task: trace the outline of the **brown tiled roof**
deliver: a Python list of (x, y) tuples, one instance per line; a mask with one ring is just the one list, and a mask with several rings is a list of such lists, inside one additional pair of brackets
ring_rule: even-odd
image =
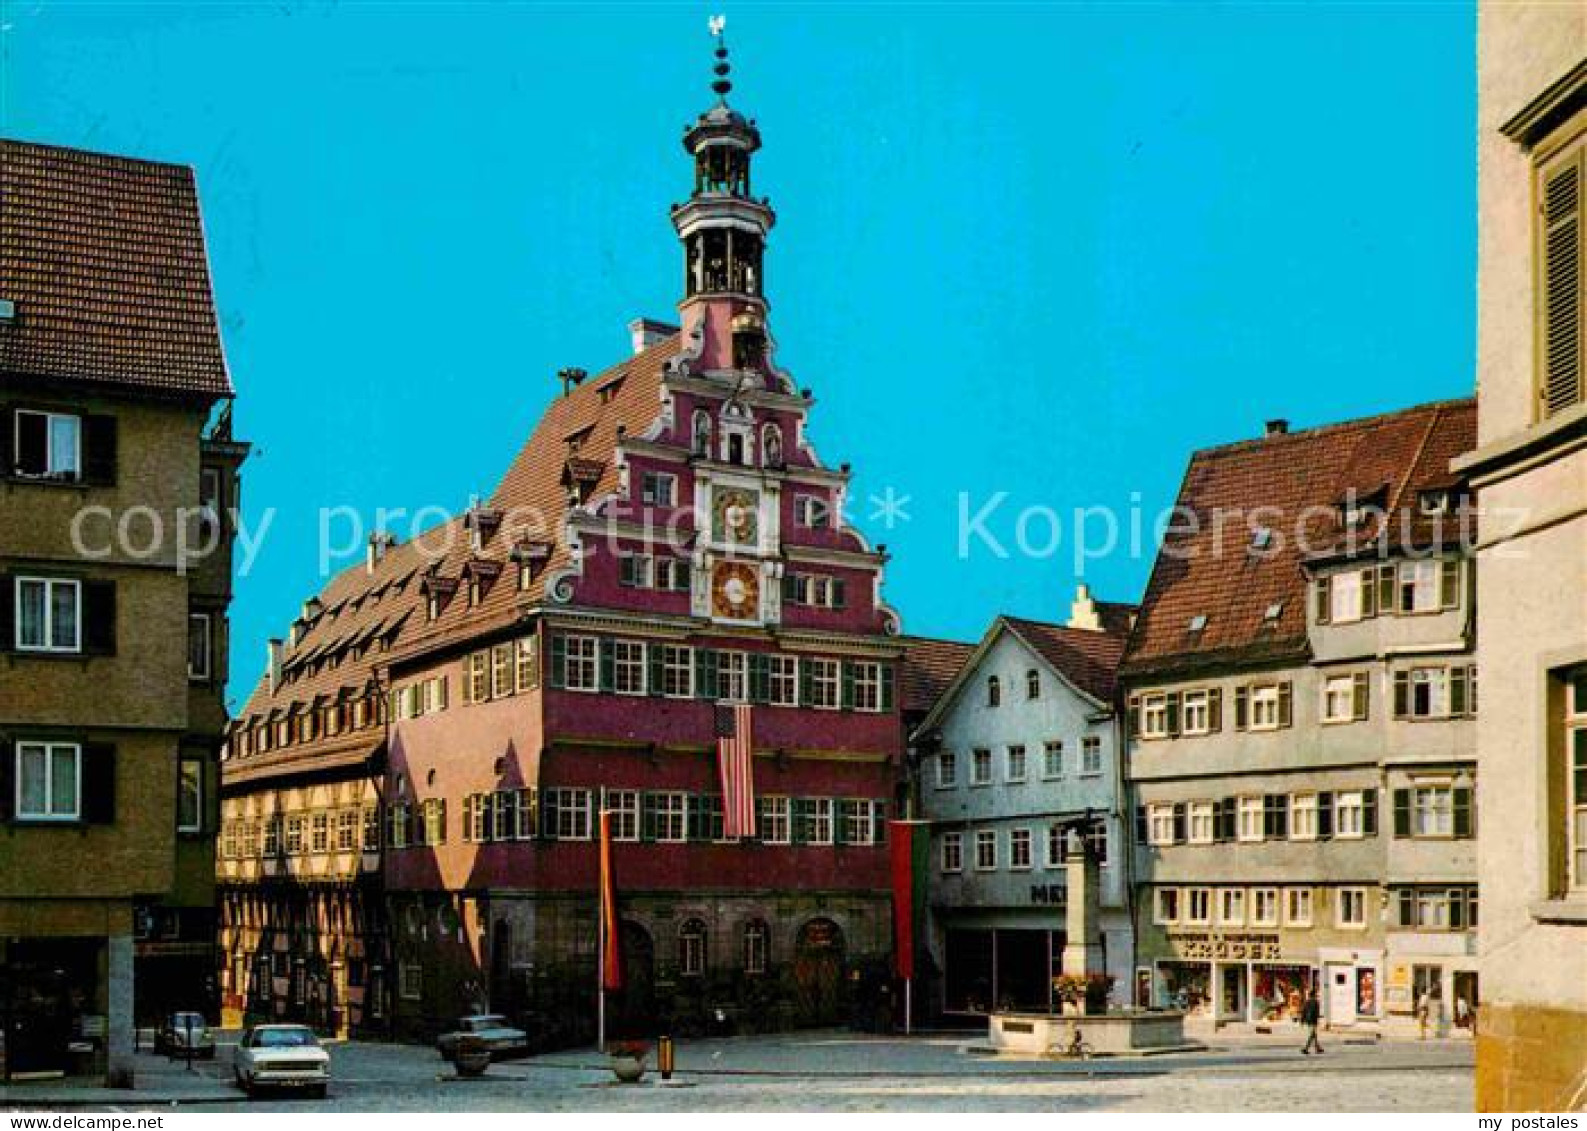
[(1000, 619), (1012, 632), (1043, 657), (1077, 687), (1105, 703), (1112, 702), (1117, 667), (1124, 651), (1126, 637), (1123, 631), (1097, 631), (1072, 628), (1006, 616)]
[(965, 662), (976, 651), (974, 644), (931, 638), (906, 636), (898, 638), (904, 649), (900, 678), (900, 705), (905, 714), (924, 714), (932, 708), (953, 682)]
[[(1315, 559), (1346, 552), (1353, 544), (1357, 554), (1457, 538), (1470, 513), (1443, 520), (1440, 528), (1416, 512), (1421, 491), (1456, 486), (1448, 461), (1475, 443), (1475, 402), (1469, 398), (1419, 406), (1393, 413), (1202, 450), (1192, 455), (1177, 502), (1181, 514), (1195, 517), (1174, 524), (1160, 549), (1124, 663), (1126, 675), (1202, 664), (1283, 662), (1307, 655), (1305, 564)], [(1339, 504), (1352, 495), (1378, 499), (1388, 512), (1384, 522), (1350, 536), (1341, 520)], [(1259, 553), (1253, 542), (1252, 520), (1274, 532), (1271, 547)], [(1196, 617), (1207, 618), (1201, 631), (1190, 630)]]
[(0, 138), (0, 298), (16, 303), (15, 319), (0, 323), (0, 373), (173, 392), (229, 397), (232, 392), (218, 330), (194, 176), (190, 168)]
[(1139, 605), (1123, 602), (1093, 601), (1104, 632), (1123, 636), (1127, 636), (1139, 611)]
[[(637, 436), (659, 412), (663, 364), (679, 351), (677, 336), (659, 342), (554, 399), (485, 507), (502, 515), (483, 546), (474, 550), (462, 515), (386, 552), (371, 573), (363, 561), (335, 576), (317, 596), (323, 611), (304, 627), (283, 658), (283, 679), (273, 693), (262, 680), (237, 718), (238, 724), (266, 718), (276, 711), (364, 691), (379, 668), (419, 652), (468, 640), (510, 625), (543, 596), (546, 575), (569, 564), (564, 527), (569, 508), (567, 436), (580, 432), (579, 460), (599, 476), (586, 497), (595, 502), (616, 489), (617, 475), (613, 460), (618, 429)], [(519, 589), (516, 565), (493, 569), (507, 564), (514, 546), (528, 539), (550, 545), (550, 556), (528, 589)], [(427, 619), (424, 581), (437, 577), (452, 596), (436, 622)], [(455, 584), (467, 568), (493, 581), (477, 607), (467, 607), (465, 586)], [(291, 747), (299, 757), (314, 757), (345, 740), (345, 736)], [(254, 758), (276, 759), (280, 751), (227, 761), (227, 781), (237, 781)]]

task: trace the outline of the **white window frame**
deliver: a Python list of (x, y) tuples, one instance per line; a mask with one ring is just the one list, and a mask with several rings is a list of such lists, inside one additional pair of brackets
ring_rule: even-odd
[(790, 799), (785, 796), (763, 796), (758, 807), (759, 837), (763, 844), (780, 845), (790, 844), (792, 839), (791, 810)]
[(661, 506), (675, 506), (677, 478), (674, 474), (654, 471), (643, 471), (641, 477), (641, 502), (646, 505)]
[(662, 692), (664, 697), (685, 699), (694, 697), (694, 650), (688, 645), (662, 645)]
[(1217, 920), (1219, 926), (1243, 927), (1246, 923), (1246, 892), (1244, 888), (1219, 888), (1217, 896)]
[(1453, 785), (1445, 783), (1427, 783), (1411, 786), (1410, 791), (1410, 832), (1412, 837), (1418, 839), (1451, 839), (1454, 834), (1454, 800)]
[(970, 777), (969, 785), (978, 787), (991, 785), (993, 780), (992, 761), (992, 751), (988, 748), (973, 748), (971, 754)]
[(882, 675), (882, 667), (880, 663), (872, 661), (858, 661), (853, 664), (853, 710), (874, 714), (881, 710)]
[(1154, 693), (1143, 695), (1140, 702), (1141, 722), (1141, 737), (1145, 739), (1160, 739), (1169, 737), (1168, 724), (1167, 693)]
[(1024, 783), (1027, 779), (1028, 766), (1027, 761), (1027, 748), (1022, 744), (1011, 744), (1005, 747), (1005, 781), (1010, 784)]
[(1292, 887), (1284, 889), (1284, 921), (1286, 926), (1297, 928), (1310, 928), (1313, 924), (1314, 892), (1310, 887)]
[(1201, 736), (1211, 733), (1211, 695), (1209, 689), (1200, 689), (1185, 692), (1182, 701), (1182, 734), (1186, 736)]
[(509, 642), (493, 646), (490, 651), (491, 685), (492, 698), (505, 698), (515, 693), (515, 659), (513, 647)]
[[(24, 478), (46, 480), (80, 480), (82, 476), (82, 416), (75, 414), (29, 409), (17, 409), (13, 422), (12, 468), (5, 469), (7, 474), (14, 474)], [(16, 463), (21, 451), (21, 423), (24, 416), (42, 417), (45, 421), (45, 470), (40, 474), (24, 474), (17, 470)], [(72, 427), (72, 466), (57, 466), (56, 444), (57, 440), (56, 425), (61, 422), (70, 422)]]
[(1358, 622), (1364, 618), (1366, 590), (1362, 570), (1347, 570), (1330, 575), (1328, 585), (1329, 607), (1329, 620), (1331, 624), (1346, 624)]
[(840, 815), (843, 822), (844, 842), (851, 845), (868, 846), (876, 844), (876, 814), (875, 803), (868, 799), (846, 799), (842, 802)]
[(954, 788), (957, 784), (957, 755), (955, 751), (943, 750), (938, 752), (936, 760), (937, 771), (936, 784), (938, 789)]
[(1185, 910), (1183, 893), (1178, 887), (1159, 887), (1154, 889), (1153, 906), (1153, 920), (1156, 925), (1167, 926), (1178, 925)]
[(995, 830), (976, 830), (974, 843), (975, 857), (974, 864), (976, 872), (988, 872), (995, 871), (997, 867), (997, 835)]
[(655, 815), (655, 842), (674, 844), (688, 842), (688, 795), (680, 790), (655, 793), (654, 809)]
[(1441, 564), (1439, 560), (1424, 558), (1398, 562), (1395, 577), (1396, 590), (1395, 597), (1396, 611), (1403, 615), (1414, 615), (1440, 612), (1441, 606)]
[(1363, 789), (1336, 792), (1334, 799), (1334, 822), (1333, 835), (1335, 839), (1360, 839), (1365, 836), (1364, 825), (1365, 802)]
[(638, 842), (641, 838), (641, 792), (633, 789), (608, 789), (605, 798), (605, 807), (611, 816), (610, 824), (612, 840), (616, 842)]
[(744, 956), (744, 973), (750, 975), (765, 974), (767, 967), (767, 953), (769, 945), (769, 929), (766, 924), (757, 920), (746, 924), (743, 932)]
[(534, 686), (536, 669), (536, 636), (519, 637), (514, 643), (515, 669), (515, 689), (520, 693), (528, 690)]
[(1291, 794), (1288, 828), (1289, 839), (1295, 841), (1311, 841), (1318, 838), (1318, 798), (1315, 793)]
[[(1353, 674), (1325, 676), (1322, 685), (1321, 721), (1326, 724), (1347, 723), (1355, 721), (1354, 709), (1355, 679)], [(1342, 713), (1337, 709), (1341, 702), (1342, 693)]]
[(1057, 824), (1052, 824), (1047, 828), (1045, 859), (1047, 869), (1054, 869), (1063, 867), (1065, 862), (1065, 843), (1067, 838), (1064, 826)]
[(809, 808), (810, 832), (809, 843), (824, 846), (834, 844), (834, 804), (832, 798), (816, 798), (808, 800)]
[(961, 874), (963, 870), (963, 838), (960, 832), (948, 832), (943, 835), (940, 851), (940, 870), (945, 874)]
[(1103, 772), (1101, 745), (1101, 738), (1097, 736), (1083, 736), (1080, 745), (1080, 776), (1097, 776)]
[(1280, 729), (1280, 701), (1279, 686), (1275, 684), (1251, 685), (1249, 692), (1249, 709), (1248, 730), (1255, 732), (1274, 731)]
[[(1446, 666), (1423, 666), (1410, 669), (1405, 718), (1418, 720), (1429, 719), (1442, 719), (1451, 717), (1451, 690), (1452, 686), (1451, 669)], [(1427, 688), (1427, 708), (1426, 712), (1417, 710), (1417, 691), (1419, 684)]]
[[(1337, 888), (1336, 907), (1336, 927), (1342, 930), (1359, 930), (1364, 931), (1367, 927), (1368, 910), (1367, 903), (1367, 891), (1365, 887), (1353, 886)], [(1359, 920), (1348, 917), (1347, 912), (1353, 902), (1359, 904), (1360, 914)]]
[(817, 658), (809, 658), (804, 661), (810, 668), (811, 706), (816, 709), (833, 711), (841, 709), (841, 663), (835, 659)]
[(1212, 844), (1215, 839), (1215, 805), (1208, 801), (1197, 801), (1189, 803), (1187, 824), (1188, 844)]
[[(178, 764), (177, 832), (182, 833), (201, 833), (205, 825), (206, 793), (204, 768), (205, 764), (202, 759), (193, 757), (180, 757)], [(182, 817), (183, 794), (186, 787), (186, 777), (189, 766), (196, 770), (195, 784), (196, 790), (195, 818), (190, 822), (184, 822)]]
[(795, 497), (794, 513), (796, 526), (807, 529), (826, 529), (831, 527), (831, 509), (825, 499), (820, 496), (808, 494), (800, 494)]
[(722, 650), (717, 653), (717, 684), (718, 700), (722, 702), (745, 703), (749, 701), (749, 658), (746, 652), (735, 650)]
[(1251, 889), (1250, 900), (1250, 915), (1249, 922), (1252, 927), (1275, 927), (1279, 925), (1280, 906), (1278, 889), (1274, 887), (1260, 887)]
[(1208, 887), (1189, 887), (1184, 889), (1183, 922), (1188, 925), (1203, 926), (1211, 925), (1213, 909), (1212, 889)]
[(1174, 804), (1166, 802), (1153, 802), (1147, 806), (1148, 822), (1148, 844), (1155, 846), (1166, 846), (1174, 844)]
[(1563, 739), (1564, 776), (1566, 784), (1565, 810), (1566, 886), (1570, 892), (1587, 891), (1587, 785), (1580, 784), (1587, 778), (1587, 669), (1567, 674), (1565, 693), (1565, 725)]
[[(74, 822), (82, 819), (83, 807), (82, 789), (83, 767), (82, 745), (77, 743), (33, 741), (17, 741), (14, 746), (14, 784), (13, 811), (17, 820), (32, 822)], [(54, 795), (56, 758), (69, 756), (74, 762), (73, 783), (74, 796), (71, 810), (57, 809)], [(43, 775), (42, 790), (43, 808), (29, 809), (24, 803), (26, 755), (30, 752), (42, 758)]]
[(616, 694), (628, 696), (644, 696), (647, 690), (647, 653), (645, 641), (617, 639), (612, 641), (613, 657), (613, 690)]
[(1063, 742), (1059, 740), (1051, 740), (1044, 743), (1043, 750), (1043, 780), (1057, 780), (1063, 776)]
[[(14, 623), (14, 644), (17, 651), (32, 653), (74, 654), (82, 651), (83, 592), (81, 582), (76, 579), (20, 575), (14, 579), (13, 601)], [(23, 642), (23, 587), (41, 586), (43, 604), (40, 624), (42, 643), (30, 644)], [(69, 644), (55, 640), (53, 611), (56, 589), (70, 589), (73, 594), (72, 640)]]
[(797, 657), (780, 655), (770, 655), (767, 662), (768, 699), (771, 706), (797, 706), (799, 690), (798, 661)]
[(552, 830), (556, 840), (587, 841), (592, 839), (591, 816), (591, 791), (586, 788), (573, 788), (565, 787), (545, 791), (549, 796), (548, 800), (552, 807)]
[(1009, 866), (1011, 871), (1028, 871), (1032, 869), (1033, 863), (1032, 834), (1030, 828), (1018, 828), (1009, 830)]
[(1242, 843), (1261, 843), (1264, 839), (1264, 800), (1261, 795), (1255, 796), (1241, 796), (1237, 798), (1236, 839)]
[[(599, 642), (597, 637), (584, 635), (570, 635), (565, 638), (564, 669), (564, 685), (567, 690), (589, 693), (599, 691)], [(495, 686), (493, 677), (489, 682), (492, 690)]]

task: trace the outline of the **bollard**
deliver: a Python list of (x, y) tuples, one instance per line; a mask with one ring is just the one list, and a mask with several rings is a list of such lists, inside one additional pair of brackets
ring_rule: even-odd
[(673, 1074), (675, 1053), (673, 1037), (664, 1035), (658, 1038), (657, 1051), (659, 1070), (664, 1081), (670, 1080)]

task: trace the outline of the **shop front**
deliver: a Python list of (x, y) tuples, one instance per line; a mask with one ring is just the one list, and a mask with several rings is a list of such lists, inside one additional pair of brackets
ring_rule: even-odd
[(1051, 981), (1061, 970), (1065, 935), (1062, 911), (1009, 911), (937, 912), (936, 942), (942, 970), (942, 1009), (945, 1014), (984, 1015), (997, 1010), (1047, 1011), (1055, 1007)]
[(1378, 1023), (1384, 1015), (1383, 989), (1384, 969), (1382, 950), (1351, 950), (1324, 948), (1318, 951), (1323, 973), (1323, 986), (1319, 996), (1325, 1021), (1331, 1029)]
[(104, 990), (105, 939), (99, 938), (33, 938), (0, 941), (0, 1036), (0, 1081), (102, 1072), (107, 1029)]
[(1203, 930), (1168, 933), (1166, 940), (1172, 957), (1157, 958), (1152, 967), (1154, 990), (1151, 1000), (1157, 1007), (1184, 1010), (1188, 1015), (1225, 1023), (1237, 1022), (1264, 1023), (1298, 1019), (1303, 1002), (1317, 983), (1317, 961), (1313, 954), (1288, 946), (1280, 932)]

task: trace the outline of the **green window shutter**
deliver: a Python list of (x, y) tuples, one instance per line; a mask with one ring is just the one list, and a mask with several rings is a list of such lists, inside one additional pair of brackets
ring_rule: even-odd
[(714, 649), (700, 649), (696, 651), (697, 677), (698, 686), (696, 690), (700, 697), (713, 700), (719, 696), (719, 655)]
[(1450, 558), (1440, 561), (1440, 606), (1444, 609), (1456, 608), (1459, 604), (1461, 569), (1461, 563), (1459, 559)]
[(832, 840), (834, 845), (839, 846), (847, 844), (847, 817), (851, 810), (851, 806), (857, 803), (844, 799), (835, 799), (833, 803), (833, 833)]
[(1278, 686), (1278, 704), (1279, 726), (1287, 728), (1293, 725), (1293, 689), (1291, 681), (1283, 681)]
[(86, 824), (114, 824), (116, 819), (116, 746), (104, 743), (86, 743), (82, 746), (80, 767), (81, 781), (80, 812)]
[(813, 702), (813, 670), (809, 658), (800, 658), (798, 662), (799, 676), (799, 706), (809, 707)]
[(1359, 572), (1363, 616), (1368, 618), (1375, 617), (1378, 611), (1376, 598), (1375, 575), (1375, 569), (1371, 568)]
[(1467, 669), (1463, 666), (1454, 666), (1449, 670), (1450, 686), (1450, 715), (1456, 717), (1464, 716), (1467, 712)]
[(549, 677), (549, 683), (552, 688), (560, 689), (566, 686), (567, 651), (566, 646), (566, 638), (560, 634), (552, 635), (550, 640), (551, 656), (551, 665)]
[(841, 662), (841, 707), (845, 710), (852, 710), (854, 705), (855, 683), (855, 663), (846, 660)]
[(1410, 674), (1407, 670), (1394, 673), (1393, 718), (1402, 719), (1408, 716), (1410, 709)]
[(846, 609), (846, 580), (841, 578), (834, 578), (831, 583), (832, 605), (834, 609)]
[(1315, 620), (1320, 625), (1330, 623), (1331, 605), (1331, 578), (1328, 574), (1317, 578), (1314, 585), (1315, 603)]
[(781, 583), (781, 595), (784, 602), (790, 604), (798, 604), (799, 590), (798, 574), (786, 573), (783, 577)]
[(112, 485), (116, 482), (117, 459), (117, 418), (107, 415), (89, 415), (82, 418), (82, 458), (83, 478), (86, 483), (104, 486)]
[(872, 815), (873, 839), (876, 844), (881, 845), (887, 842), (888, 827), (887, 816), (887, 804), (883, 801), (871, 801)]
[(1397, 838), (1409, 837), (1411, 829), (1411, 813), (1410, 790), (1403, 788), (1393, 790), (1393, 836)]
[(1474, 791), (1468, 787), (1456, 787), (1453, 791), (1453, 835), (1460, 838), (1468, 838), (1474, 835)]
[(1166, 706), (1167, 732), (1170, 737), (1175, 737), (1180, 734), (1181, 692), (1169, 692), (1166, 696)]
[(749, 672), (749, 694), (752, 703), (761, 704), (767, 702), (769, 695), (769, 657), (763, 653), (751, 653), (748, 660)]
[(650, 643), (647, 648), (648, 670), (648, 693), (653, 696), (663, 695), (664, 681), (664, 661), (666, 646), (660, 643)]
[(1208, 692), (1209, 722), (1209, 730), (1214, 733), (1220, 732), (1222, 728), (1222, 703), (1221, 688), (1210, 688)]
[(90, 579), (83, 582), (81, 588), (81, 642), (84, 653), (102, 655), (115, 655), (117, 646), (117, 594), (115, 581)]
[(809, 840), (809, 827), (811, 815), (812, 804), (808, 799), (800, 798), (792, 798), (790, 804), (791, 841), (795, 844), (806, 844)]
[(599, 687), (602, 692), (611, 692), (615, 685), (615, 640), (603, 638), (598, 641), (599, 669)]
[(631, 588), (637, 584), (637, 577), (636, 558), (630, 554), (624, 554), (619, 556), (619, 585)]
[(695, 842), (708, 841), (707, 814), (706, 798), (701, 795), (689, 794), (686, 799), (686, 839)]
[(1126, 738), (1135, 738), (1141, 731), (1141, 716), (1142, 710), (1140, 697), (1137, 693), (1127, 697), (1126, 708)]
[(1332, 792), (1319, 792), (1317, 796), (1317, 834), (1320, 839), (1326, 839), (1331, 838), (1333, 831), (1334, 805), (1334, 796)]
[(882, 713), (890, 713), (894, 710), (895, 702), (895, 689), (894, 685), (895, 673), (894, 664), (882, 664), (880, 670), (880, 704)]
[(1402, 888), (1397, 891), (1397, 921), (1400, 926), (1409, 928), (1416, 926), (1416, 914), (1415, 893), (1413, 889), (1407, 888)]
[(1540, 416), (1550, 417), (1584, 401), (1584, 320), (1582, 314), (1584, 278), (1587, 268), (1582, 229), (1583, 150), (1578, 149), (1545, 174), (1542, 186), (1540, 240), (1542, 342), (1539, 374)]
[(1378, 831), (1377, 810), (1377, 789), (1363, 791), (1363, 813), (1362, 824), (1364, 836), (1376, 836)]
[(1357, 672), (1352, 677), (1352, 717), (1357, 720), (1366, 720), (1370, 713), (1370, 674), (1365, 672)]
[(556, 833), (556, 822), (555, 815), (557, 808), (556, 802), (557, 790), (548, 790), (542, 792), (542, 799), (546, 802), (540, 806), (539, 817), (539, 834), (542, 839), (555, 839)]
[(657, 839), (658, 825), (658, 799), (655, 794), (648, 792), (641, 795), (641, 822), (640, 832), (641, 840), (645, 842), (653, 842)]
[(1234, 726), (1236, 730), (1241, 731), (1248, 729), (1249, 709), (1249, 689), (1242, 685), (1235, 688), (1235, 711)]

